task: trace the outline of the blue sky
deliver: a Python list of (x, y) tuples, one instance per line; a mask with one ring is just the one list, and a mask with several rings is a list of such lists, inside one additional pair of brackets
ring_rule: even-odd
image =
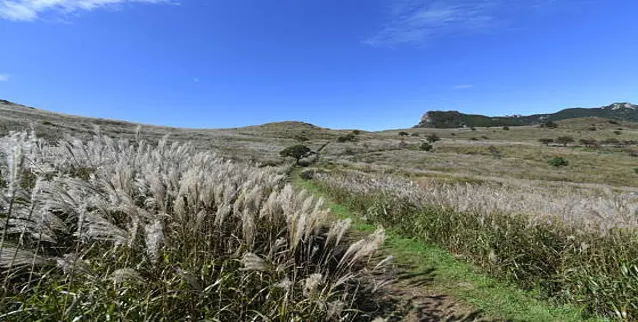
[(424, 111), (440, 109), (495, 115), (549, 112), (568, 107), (595, 107), (618, 101), (638, 102), (638, 25), (635, 21), (638, 0), (331, 0), (179, 0), (0, 0), (0, 98), (59, 112), (174, 126), (207, 128), (232, 127), (295, 119), (333, 128), (358, 128), (372, 130), (409, 127), (417, 123)]

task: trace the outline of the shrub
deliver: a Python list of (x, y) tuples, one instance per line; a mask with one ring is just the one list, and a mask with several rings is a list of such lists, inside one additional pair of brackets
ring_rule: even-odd
[(638, 174), (638, 167), (634, 167), (636, 168), (633, 168), (634, 173)]
[(488, 136), (484, 135), (480, 137), (482, 138), (481, 139), (489, 140), (490, 138)]
[(569, 164), (569, 163), (565, 158), (561, 157), (555, 157), (551, 159), (548, 162), (549, 165), (556, 167), (568, 166)]
[(510, 130), (510, 127), (508, 126), (503, 126), (503, 128), (502, 129), (506, 131)]
[(567, 144), (575, 142), (574, 138), (571, 136), (559, 136), (555, 141), (556, 143), (561, 144), (566, 147), (567, 145)]
[(613, 133), (616, 135), (620, 135), (623, 133), (619, 130), (615, 130)]
[(404, 131), (402, 131), (397, 134), (400, 136), (409, 136), (409, 133)]
[(547, 128), (554, 129), (558, 127), (558, 124), (552, 121), (546, 121), (540, 124), (542, 128)]
[(361, 133), (361, 131), (359, 130), (354, 130), (353, 129), (352, 134), (356, 135), (360, 135)]
[(427, 142), (423, 142), (420, 146), (419, 149), (423, 151), (431, 151), (433, 149), (433, 145)]
[(472, 130), (470, 131), (476, 131), (476, 128), (474, 127), (469, 128)]
[(587, 129), (590, 131), (597, 131), (597, 130), (596, 126), (592, 126)]
[(595, 147), (593, 148), (599, 147), (599, 142), (594, 139), (580, 139), (579, 142), (583, 145), (587, 147)]
[(296, 163), (298, 163), (300, 159), (311, 155), (312, 151), (307, 146), (300, 144), (292, 146), (291, 146), (281, 151), (280, 152), (280, 156), (285, 157), (291, 157), (295, 159)]
[(542, 139), (537, 140), (541, 143), (547, 146), (549, 145), (549, 144), (554, 142), (554, 139), (548, 138), (540, 138)]
[(614, 120), (608, 120), (608, 123), (611, 124), (618, 125), (619, 123), (618, 121)]
[(435, 134), (430, 134), (432, 135), (428, 135), (427, 138), (426, 138), (429, 143), (434, 143), (440, 141), (440, 138)]
[(309, 140), (305, 135), (297, 135), (293, 138), (296, 140), (300, 142), (305, 142)]
[(337, 138), (337, 142), (341, 143), (350, 142), (354, 142), (357, 140), (356, 136), (352, 133), (350, 133), (343, 136), (340, 136)]
[(414, 137), (418, 137), (421, 135), (418, 133), (414, 132), (410, 134), (412, 135), (410, 136)]
[(473, 141), (479, 141), (479, 138), (475, 137), (471, 137), (470, 140)]

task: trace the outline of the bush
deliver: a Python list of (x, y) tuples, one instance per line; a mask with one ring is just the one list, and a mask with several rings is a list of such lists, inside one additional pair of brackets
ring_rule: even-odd
[(285, 157), (291, 157), (295, 159), (296, 163), (300, 163), (299, 162), (300, 159), (311, 155), (312, 151), (307, 146), (300, 144), (283, 149), (285, 150), (280, 151), (280, 156)]
[(549, 144), (554, 142), (554, 139), (548, 138), (540, 138), (542, 139), (537, 140), (541, 143), (547, 146), (549, 145)]
[(440, 141), (440, 138), (435, 134), (430, 134), (432, 135), (428, 135), (427, 138), (426, 138), (429, 143), (434, 143)]
[(471, 137), (470, 140), (473, 141), (479, 141), (479, 138), (475, 137)]
[(567, 144), (575, 142), (574, 138), (571, 136), (559, 136), (555, 141), (556, 143), (561, 144), (566, 147), (567, 145)]
[(353, 129), (352, 134), (356, 135), (360, 135), (361, 133), (361, 131), (359, 130), (354, 130)]
[(547, 128), (554, 129), (558, 127), (558, 124), (552, 121), (548, 121), (541, 123), (541, 125), (542, 128)]
[(508, 126), (503, 126), (503, 128), (502, 129), (506, 131), (510, 130), (510, 127)]
[(599, 146), (599, 142), (594, 139), (580, 139), (579, 142), (583, 145), (587, 147), (594, 148), (600, 147)]
[(337, 142), (341, 143), (350, 142), (354, 142), (358, 139), (356, 137), (353, 133), (349, 133), (349, 134), (343, 136), (339, 136), (337, 139)]
[(418, 133), (414, 132), (410, 134), (412, 135), (410, 136), (414, 137), (418, 137), (421, 135)]
[(618, 121), (614, 120), (608, 120), (608, 123), (611, 124), (618, 125), (619, 123)]
[(309, 140), (305, 135), (297, 135), (293, 138), (296, 140), (300, 142), (305, 142)]
[(548, 162), (549, 165), (556, 167), (568, 166), (569, 164), (569, 163), (565, 158), (561, 157), (555, 157), (551, 159)]
[(419, 149), (423, 151), (431, 151), (433, 149), (433, 145), (427, 142), (423, 142), (420, 146)]
[(409, 136), (409, 133), (404, 131), (402, 131), (397, 134), (400, 136)]
[(620, 135), (623, 133), (619, 130), (615, 130), (613, 133), (616, 135)]
[(470, 131), (476, 131), (476, 128), (474, 127), (469, 128), (472, 130)]
[(638, 167), (634, 168), (633, 169), (634, 173), (638, 174)]

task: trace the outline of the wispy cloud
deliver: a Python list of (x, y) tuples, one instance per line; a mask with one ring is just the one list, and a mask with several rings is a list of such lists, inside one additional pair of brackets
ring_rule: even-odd
[(453, 89), (461, 90), (464, 89), (469, 89), (474, 87), (474, 84), (461, 84), (453, 86)]
[(9, 81), (10, 75), (8, 74), (0, 74), (0, 82), (5, 82)]
[(562, 0), (390, 0), (387, 21), (380, 31), (363, 42), (372, 46), (391, 46), (408, 43), (421, 44), (434, 37), (452, 34), (461, 34), (485, 32), (503, 24), (510, 18), (512, 13), (525, 9), (534, 10)]
[(172, 0), (0, 0), (0, 19), (4, 19), (16, 21), (35, 21), (43, 15), (47, 15), (70, 14), (82, 11), (89, 11), (102, 8), (113, 7), (120, 5), (135, 3), (145, 3), (149, 4), (164, 3), (172, 3)]

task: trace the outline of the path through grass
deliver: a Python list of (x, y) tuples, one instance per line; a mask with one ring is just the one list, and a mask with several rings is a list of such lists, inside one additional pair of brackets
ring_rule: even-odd
[[(415, 275), (430, 271), (430, 277), (426, 285), (419, 285), (423, 292), (430, 294), (439, 294), (455, 298), (482, 312), (485, 317), (492, 319), (514, 321), (583, 321), (581, 310), (571, 306), (555, 306), (539, 299), (539, 294), (523, 291), (511, 284), (499, 281), (484, 274), (479, 269), (456, 258), (447, 251), (435, 246), (410, 238), (406, 238), (392, 231), (392, 227), (386, 227), (388, 238), (384, 246), (384, 252), (396, 257), (398, 264), (405, 266)], [(292, 180), (296, 187), (305, 189), (325, 199), (325, 203), (337, 218), (352, 218), (354, 229), (363, 232), (371, 232), (375, 230), (375, 226), (367, 223), (345, 205), (336, 203), (310, 181), (301, 180), (296, 172), (292, 172)], [(603, 320), (589, 320), (593, 321), (605, 321)]]

